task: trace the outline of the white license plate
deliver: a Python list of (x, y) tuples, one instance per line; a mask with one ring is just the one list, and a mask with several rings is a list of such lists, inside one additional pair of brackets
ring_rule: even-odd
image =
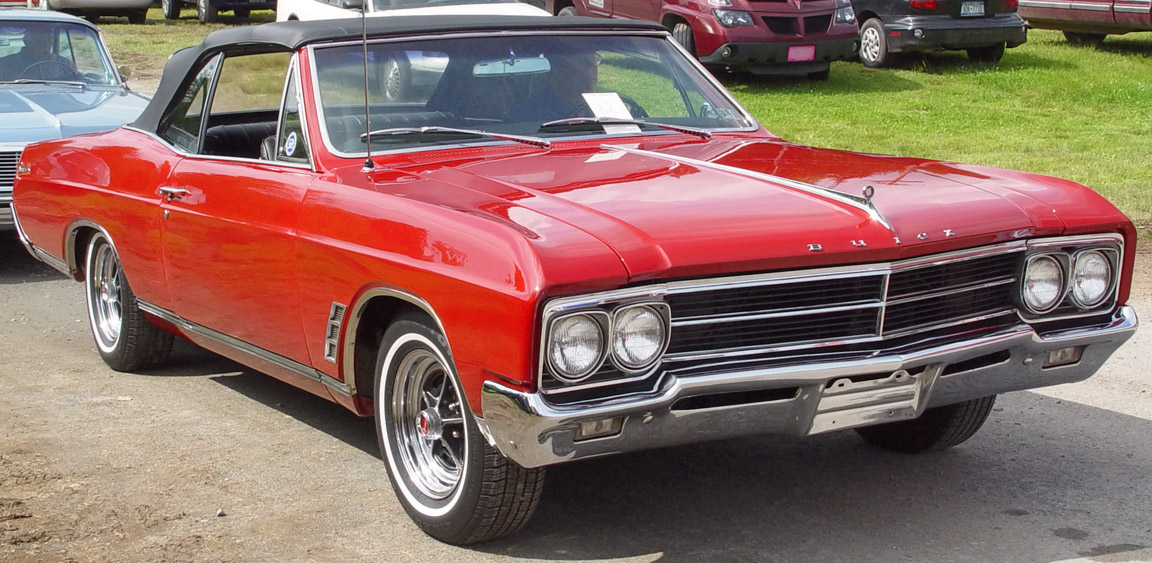
[(961, 16), (983, 16), (985, 13), (984, 3), (975, 1), (964, 1), (961, 6)]

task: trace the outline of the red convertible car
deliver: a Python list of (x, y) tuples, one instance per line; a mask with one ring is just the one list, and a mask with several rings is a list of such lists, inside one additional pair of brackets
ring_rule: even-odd
[[(423, 531), (446, 542), (471, 544), (522, 528), (539, 501), (545, 466), (595, 456), (759, 433), (807, 435), (852, 428), (873, 445), (905, 452), (937, 450), (963, 443), (986, 421), (996, 394), (1086, 379), (1137, 329), (1128, 299), (1135, 249), (1134, 227), (1115, 207), (1085, 187), (1060, 179), (969, 165), (827, 150), (791, 144), (767, 132), (657, 24), (576, 18), (411, 18), (370, 19), (363, 43), (360, 21), (289, 22), (221, 30), (169, 58), (158, 92), (139, 120), (117, 131), (32, 144), (18, 162), (14, 210), (19, 233), (32, 254), (85, 284), (91, 326), (100, 355), (114, 371), (162, 365), (177, 335), (376, 419), (382, 457), (400, 502)], [(398, 102), (385, 99), (377, 66), (415, 54), (443, 62), (429, 86)]]

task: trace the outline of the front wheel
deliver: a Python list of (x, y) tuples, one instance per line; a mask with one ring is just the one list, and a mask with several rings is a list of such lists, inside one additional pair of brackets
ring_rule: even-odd
[(690, 54), (696, 56), (696, 51), (694, 37), (692, 29), (690, 25), (686, 23), (681, 22), (674, 25), (672, 31), (673, 38)]
[(180, 18), (181, 6), (182, 0), (161, 0), (161, 9), (164, 17), (169, 20), (176, 20)]
[(216, 23), (219, 18), (219, 13), (217, 8), (213, 5), (212, 5), (210, 0), (197, 0), (197, 14), (199, 22), (202, 24)]
[(443, 542), (459, 545), (481, 542), (514, 533), (526, 524), (539, 500), (543, 484), (544, 468), (525, 469), (490, 446), (478, 429), (454, 373), (446, 340), (425, 317), (413, 315), (396, 320), (383, 336), (377, 360), (374, 400), (378, 438), (392, 485), (406, 512), (425, 533)]
[(89, 241), (85, 271), (86, 301), (90, 323), (99, 353), (107, 365), (117, 371), (131, 371), (160, 365), (167, 360), (173, 343), (173, 335), (153, 325), (140, 309), (123, 271), (115, 249), (104, 234), (97, 234)]
[(928, 409), (919, 418), (856, 429), (857, 433), (870, 444), (881, 448), (904, 453), (917, 453), (947, 449), (960, 444), (972, 437), (983, 425), (993, 408), (996, 396), (993, 395), (956, 404)]
[(862, 64), (870, 68), (882, 68), (891, 63), (892, 55), (888, 50), (886, 37), (884, 31), (882, 22), (875, 17), (866, 21), (861, 27), (860, 35), (861, 41), (859, 55)]
[(1075, 32), (1065, 31), (1063, 34), (1069, 43), (1074, 45), (1095, 47), (1100, 45), (1105, 40), (1106, 34)]
[(984, 63), (998, 63), (1002, 58), (1005, 51), (1005, 43), (999, 43), (994, 45), (984, 47), (968, 49), (967, 54), (971, 61)]

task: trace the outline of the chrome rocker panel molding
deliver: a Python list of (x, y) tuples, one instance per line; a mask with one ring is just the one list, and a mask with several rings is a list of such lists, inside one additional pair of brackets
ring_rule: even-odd
[[(610, 454), (756, 434), (808, 435), (826, 431), (915, 418), (926, 409), (995, 394), (1084, 380), (1094, 374), (1115, 350), (1131, 337), (1139, 323), (1132, 306), (1121, 306), (1106, 326), (1084, 327), (1040, 334), (1024, 323), (981, 337), (905, 355), (891, 354), (863, 360), (780, 367), (681, 379), (670, 376), (656, 392), (588, 405), (561, 407), (548, 403), (540, 393), (525, 393), (492, 381), (484, 382), (482, 395), (483, 419), (478, 420), (486, 437), (506, 456), (527, 468)], [(672, 410), (680, 399), (726, 393), (779, 389), (800, 388), (794, 397), (717, 407)], [(578, 442), (573, 439), (580, 422), (624, 417), (620, 434)], [(1044, 369), (1042, 365), (1049, 350), (1084, 345), (1081, 359), (1075, 364)], [(1010, 356), (969, 370), (946, 374), (946, 366), (1006, 352)], [(854, 382), (849, 376), (880, 376)]]
[(182, 331), (209, 339), (242, 353), (311, 380), (321, 382), (331, 391), (346, 396), (352, 395), (349, 386), (334, 378), (311, 367), (235, 338), (187, 320), (170, 311), (137, 299), (138, 307), (143, 311), (175, 326)]

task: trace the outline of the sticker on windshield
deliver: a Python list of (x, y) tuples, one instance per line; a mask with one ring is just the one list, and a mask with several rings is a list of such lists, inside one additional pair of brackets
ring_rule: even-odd
[(284, 147), (284, 151), (286, 156), (292, 156), (297, 146), (297, 136), (296, 132), (291, 132), (287, 137)]
[[(594, 116), (598, 118), (610, 118), (630, 120), (634, 119), (621, 97), (615, 91), (605, 93), (583, 93), (582, 95)], [(612, 125), (604, 124), (604, 131), (609, 134), (626, 133), (640, 133), (640, 128), (635, 125)]]

